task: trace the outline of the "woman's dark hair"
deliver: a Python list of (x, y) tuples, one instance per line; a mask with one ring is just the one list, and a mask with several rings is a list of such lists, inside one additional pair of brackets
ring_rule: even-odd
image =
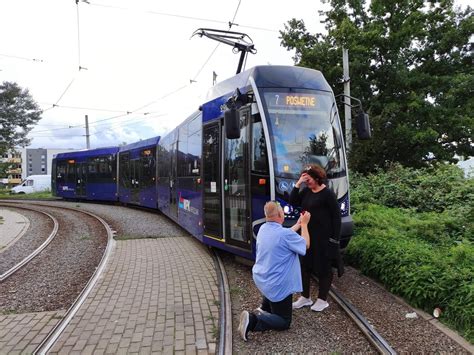
[(324, 169), (318, 165), (311, 164), (306, 167), (305, 167), (301, 174), (306, 173), (310, 176), (320, 185), (321, 185), (326, 181), (327, 177), (326, 173)]

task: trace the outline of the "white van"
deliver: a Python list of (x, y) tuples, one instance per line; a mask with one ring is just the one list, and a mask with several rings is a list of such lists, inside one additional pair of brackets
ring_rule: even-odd
[(51, 175), (31, 175), (24, 180), (21, 184), (16, 186), (11, 189), (11, 194), (26, 194), (36, 192), (46, 191), (51, 190)]

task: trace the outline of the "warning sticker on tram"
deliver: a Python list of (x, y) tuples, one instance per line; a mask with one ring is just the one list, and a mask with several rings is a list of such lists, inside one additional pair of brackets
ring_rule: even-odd
[(304, 94), (293, 94), (275, 93), (270, 96), (269, 105), (275, 107), (275, 106), (282, 107), (305, 107), (307, 108), (316, 107), (317, 104), (316, 95)]

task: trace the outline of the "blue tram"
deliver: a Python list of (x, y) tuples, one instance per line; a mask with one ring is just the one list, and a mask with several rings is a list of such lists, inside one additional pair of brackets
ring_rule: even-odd
[(69, 199), (81, 199), (90, 200), (113, 201), (117, 201), (117, 147), (108, 147), (81, 151), (61, 153), (56, 155), (52, 163), (52, 190), (54, 195)]
[(127, 204), (134, 204), (146, 207), (153, 208), (157, 208), (156, 167), (156, 158), (157, 147), (160, 137), (156, 137), (119, 147), (118, 154), (118, 173), (117, 190), (118, 200)]
[[(248, 258), (255, 257), (255, 236), (264, 219), (263, 206), (267, 200), (278, 200), (284, 208), (287, 224), (294, 224), (300, 213), (288, 203), (289, 195), (305, 164), (316, 163), (325, 168), (328, 176), (328, 185), (336, 194), (340, 205), (342, 218), (341, 245), (346, 246), (351, 236), (353, 223), (350, 213), (348, 176), (344, 142), (334, 94), (320, 71), (300, 67), (278, 66), (257, 66), (220, 83), (211, 89), (205, 102), (181, 124), (163, 138), (153, 138), (123, 147), (58, 154), (54, 162), (53, 183), (55, 195), (63, 197), (118, 201), (157, 209), (182, 226), (202, 242)], [(106, 179), (100, 180), (105, 188), (100, 188), (95, 177), (84, 179), (84, 171), (95, 172), (95, 168), (84, 170), (83, 162), (103, 162), (104, 153), (111, 165)]]

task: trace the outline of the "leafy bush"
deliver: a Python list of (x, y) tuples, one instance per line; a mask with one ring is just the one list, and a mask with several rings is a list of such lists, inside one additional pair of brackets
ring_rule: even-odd
[(356, 233), (346, 252), (347, 261), (357, 267), (364, 273), (380, 281), (391, 291), (405, 298), (409, 303), (431, 313), (435, 307), (440, 307), (443, 311), (441, 319), (462, 333), (470, 341), (474, 343), (474, 179), (466, 180), (458, 169), (452, 166), (440, 166), (436, 168), (418, 170), (408, 169), (395, 164), (389, 171), (382, 171), (366, 177), (355, 174), (351, 178), (352, 188), (351, 194)]
[[(363, 273), (380, 281), (392, 292), (404, 298), (411, 304), (431, 313), (435, 307), (440, 307), (443, 311), (443, 318), (446, 322), (462, 332), (467, 339), (474, 341), (473, 325), (474, 315), (474, 246), (470, 242), (460, 243), (433, 243), (411, 233), (411, 226), (416, 225), (417, 216), (407, 217), (407, 211), (390, 209), (382, 206), (368, 205), (367, 210), (354, 216), (357, 228), (357, 233), (346, 250), (346, 258), (349, 263), (359, 268)], [(403, 221), (408, 222), (406, 228), (402, 228)], [(385, 219), (386, 223), (377, 223)]]
[(363, 203), (374, 203), (384, 205), (389, 207), (412, 208), (419, 212), (441, 212), (448, 209), (465, 205), (469, 213), (474, 217), (474, 179), (465, 179), (461, 169), (453, 165), (445, 165), (417, 170), (403, 167), (398, 164), (394, 164), (386, 171), (379, 170), (376, 174), (366, 176), (356, 173), (351, 174), (351, 199), (354, 206)]

